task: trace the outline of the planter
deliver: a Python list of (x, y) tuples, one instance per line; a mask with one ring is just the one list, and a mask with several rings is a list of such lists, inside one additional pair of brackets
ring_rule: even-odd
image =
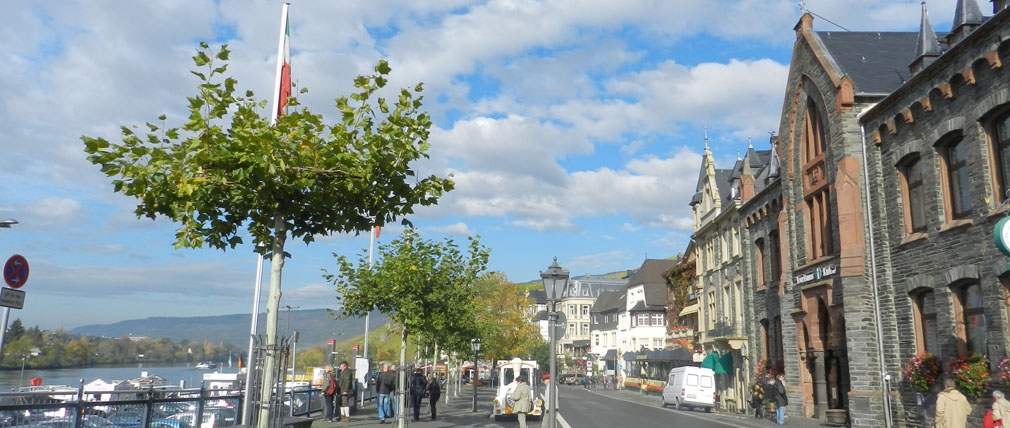
[(847, 414), (846, 410), (842, 409), (827, 409), (825, 417), (827, 422), (833, 424), (845, 424), (847, 418)]

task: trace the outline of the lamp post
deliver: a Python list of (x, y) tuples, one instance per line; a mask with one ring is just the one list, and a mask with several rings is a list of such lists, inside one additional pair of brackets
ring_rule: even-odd
[(556, 428), (557, 390), (557, 340), (556, 325), (558, 318), (556, 306), (567, 290), (566, 286), (569, 278), (569, 271), (558, 265), (556, 256), (553, 262), (545, 272), (541, 272), (541, 276), (547, 298), (548, 324), (550, 339), (550, 364), (549, 401), (548, 405), (549, 417), (549, 428)]
[(471, 340), (471, 348), (474, 353), (474, 373), (473, 377), (471, 381), (473, 385), (473, 395), (472, 412), (477, 412), (477, 382), (479, 371), (477, 359), (481, 348), (481, 341), (478, 337)]

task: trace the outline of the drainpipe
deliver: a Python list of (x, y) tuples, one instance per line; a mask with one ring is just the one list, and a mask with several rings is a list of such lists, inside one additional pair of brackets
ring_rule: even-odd
[(885, 361), (885, 354), (883, 350), (883, 332), (881, 318), (879, 291), (877, 277), (877, 268), (875, 255), (874, 222), (873, 210), (871, 204), (866, 145), (866, 135), (865, 126), (861, 121), (863, 115), (877, 104), (872, 104), (857, 115), (857, 119), (860, 123), (863, 182), (867, 216), (867, 223), (870, 252), (871, 276), (871, 287), (873, 295), (873, 303), (877, 341), (877, 346), (880, 374), (883, 386), (882, 395), (884, 407), (885, 427), (890, 428), (893, 422), (891, 413), (889, 392), (890, 376), (887, 372)]

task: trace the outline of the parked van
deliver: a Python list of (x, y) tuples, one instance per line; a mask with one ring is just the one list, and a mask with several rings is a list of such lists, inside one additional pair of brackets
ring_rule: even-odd
[(697, 407), (703, 407), (707, 412), (711, 412), (715, 404), (716, 389), (715, 384), (715, 375), (712, 369), (696, 367), (685, 367), (672, 368), (668, 376), (667, 382), (662, 394), (662, 403), (664, 407), (672, 405), (679, 409), (686, 407), (693, 409)]

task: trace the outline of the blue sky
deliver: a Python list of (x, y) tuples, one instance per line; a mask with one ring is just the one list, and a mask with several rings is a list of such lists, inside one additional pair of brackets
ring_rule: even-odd
[[(456, 188), (435, 207), (419, 209), (411, 219), (424, 236), (434, 239), (476, 236), (493, 251), (489, 267), (520, 283), (537, 278), (555, 257), (575, 275), (636, 268), (646, 258), (670, 257), (684, 250), (691, 234), (690, 198), (696, 183), (705, 133), (721, 167), (728, 167), (751, 138), (756, 149), (767, 149), (769, 131), (777, 130), (799, 5), (792, 0), (562, 1), (498, 0), (294, 1), (291, 7), (292, 79), (311, 91), (300, 102), (333, 118), (333, 98), (349, 93), (353, 76), (368, 73), (380, 58), (390, 61), (393, 88), (425, 83), (425, 108), (434, 116), (430, 160), (416, 165), (421, 174), (454, 174)], [(267, 100), (273, 85), (281, 3), (277, 1), (164, 1), (16, 2), (5, 6), (8, 19), (0, 31), (0, 216), (22, 223), (0, 231), (0, 255), (22, 254), (31, 262), (25, 308), (10, 313), (30, 326), (57, 328), (156, 316), (222, 315), (251, 312), (256, 259), (249, 244), (229, 251), (172, 249), (175, 223), (135, 219), (135, 201), (113, 192), (110, 181), (86, 160), (80, 135), (117, 138), (120, 125), (142, 125), (164, 113), (178, 125), (195, 84), (190, 60), (200, 40), (228, 44), (233, 52), (230, 71), (242, 87)], [(306, 308), (335, 308), (335, 288), (322, 279), (321, 269), (334, 267), (332, 253), (355, 256), (368, 248), (368, 235), (320, 237), (313, 245), (288, 244), (292, 258), (285, 264), (282, 304)], [(808, 0), (805, 8), (849, 30), (917, 31), (921, 8), (919, 0)], [(949, 31), (955, 0), (932, 0), (928, 5), (935, 29)], [(379, 243), (393, 239), (400, 229), (385, 227)], [(819, 17), (814, 29), (842, 31)], [(990, 2), (979, 2), (985, 15), (991, 14)]]

